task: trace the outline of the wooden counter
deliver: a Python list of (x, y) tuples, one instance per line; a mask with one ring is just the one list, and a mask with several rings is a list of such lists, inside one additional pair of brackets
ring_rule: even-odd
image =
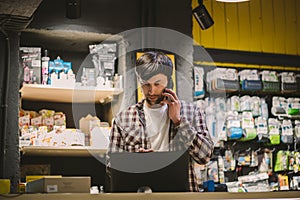
[(279, 200), (288, 199), (300, 199), (300, 191), (289, 191), (287, 192), (265, 192), (253, 193), (255, 192), (247, 193), (236, 193), (222, 192), (218, 192), (208, 193), (210, 192), (202, 193), (154, 193), (148, 194), (126, 193), (114, 193), (92, 194), (77, 193), (79, 194), (72, 193), (52, 194), (24, 194), (16, 195), (12, 194), (8, 195), (1, 195), (0, 199), (23, 200), (85, 200), (139, 200), (189, 200), (212, 199), (281, 199)]

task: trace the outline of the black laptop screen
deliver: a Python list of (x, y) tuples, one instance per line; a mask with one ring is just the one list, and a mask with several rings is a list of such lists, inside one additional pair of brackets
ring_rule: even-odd
[(175, 152), (159, 152), (139, 153), (119, 152), (109, 153), (110, 166), (110, 176), (106, 186), (107, 192), (138, 192), (139, 189), (149, 187), (152, 192), (187, 192), (189, 187), (188, 180), (188, 170), (189, 156), (188, 152), (177, 151)]

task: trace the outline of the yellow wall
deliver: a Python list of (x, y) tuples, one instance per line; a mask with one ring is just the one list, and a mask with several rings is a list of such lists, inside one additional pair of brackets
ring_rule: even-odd
[[(250, 0), (249, 2), (235, 3), (226, 3), (218, 2), (215, 0), (203, 0), (205, 6), (214, 20), (215, 24), (207, 30), (202, 30), (194, 17), (193, 18), (193, 35), (196, 45), (201, 45), (207, 48), (213, 48), (233, 50), (250, 51), (255, 52), (274, 53), (294, 55), (300, 55), (300, 0)], [(192, 0), (192, 9), (199, 5), (197, 0)]]

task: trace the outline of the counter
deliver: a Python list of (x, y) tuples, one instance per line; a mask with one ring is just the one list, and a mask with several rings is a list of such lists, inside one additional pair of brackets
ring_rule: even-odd
[(280, 200), (287, 199), (300, 199), (300, 191), (291, 191), (283, 192), (266, 192), (236, 193), (222, 192), (218, 192), (208, 193), (210, 192), (202, 193), (153, 193), (149, 194), (125, 193), (114, 193), (92, 194), (77, 193), (79, 194), (72, 193), (52, 194), (17, 194), (1, 195), (0, 199), (21, 200), (83, 200), (188, 200), (211, 199), (282, 199)]

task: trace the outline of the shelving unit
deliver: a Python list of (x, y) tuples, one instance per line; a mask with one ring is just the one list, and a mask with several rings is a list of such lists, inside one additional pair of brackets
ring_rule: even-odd
[[(249, 173), (264, 172), (260, 168), (262, 162), (259, 160), (256, 165), (253, 161), (255, 157), (262, 159), (267, 159), (270, 155), (271, 164), (267, 171), (273, 171), (269, 174), (270, 178), (270, 183), (276, 182), (278, 178), (277, 175), (287, 175), (290, 182), (294, 176), (299, 176), (299, 172), (296, 173), (288, 167), (283, 171), (275, 170), (275, 166), (278, 162), (277, 152), (282, 151), (291, 151), (299, 152), (300, 143), (296, 139), (294, 135), (292, 141), (290, 135), (284, 137), (283, 141), (280, 133), (279, 137), (273, 137), (274, 135), (266, 137), (266, 134), (260, 134), (254, 138), (250, 128), (249, 134), (247, 139), (245, 129), (243, 129), (243, 136), (238, 139), (228, 137), (228, 132), (226, 132), (227, 139), (220, 141), (220, 145), (215, 148), (213, 157), (211, 160), (214, 162), (219, 162), (218, 156), (222, 156), (224, 158), (230, 154), (233, 155), (232, 159), (235, 164), (234, 170), (227, 168), (218, 175), (224, 173), (224, 179), (228, 182), (232, 182), (237, 181), (238, 177), (248, 175)], [(226, 87), (222, 90), (209, 90), (211, 87), (206, 88), (206, 97), (213, 99), (219, 98), (221, 99), (225, 99), (225, 107), (231, 107), (227, 100), (235, 95), (238, 98), (245, 96), (253, 97), (254, 96), (264, 99), (267, 104), (269, 118), (273, 118), (281, 121), (285, 119), (291, 121), (294, 127), (295, 123), (295, 120), (300, 120), (299, 114), (289, 115), (287, 111), (284, 113), (275, 114), (271, 110), (273, 105), (272, 102), (274, 96), (285, 98), (300, 98), (300, 89), (288, 90), (283, 90), (281, 79), (279, 76), (279, 89), (271, 91), (271, 89), (267, 87), (259, 89), (248, 90), (243, 88), (241, 84), (236, 91), (226, 91)], [(228, 63), (219, 66), (216, 62), (217, 67), (232, 68), (238, 71), (245, 69), (256, 69), (259, 71), (265, 70), (276, 71), (279, 73), (286, 70), (288, 72), (295, 70), (297, 68), (277, 67), (279, 66), (267, 68), (256, 65), (257, 68), (246, 65), (241, 66), (238, 64), (227, 65)], [(218, 124), (218, 116), (213, 113), (208, 113), (211, 115), (209, 119), (214, 119), (213, 130), (217, 129), (215, 125)], [(208, 65), (199, 65), (206, 72), (204, 76), (209, 72), (215, 68)], [(239, 161), (247, 158), (251, 158), (249, 163), (245, 164)], [(237, 111), (241, 117), (243, 111), (247, 112), (252, 111), (252, 107), (250, 110)], [(293, 154), (289, 152), (289, 162), (292, 162)], [(254, 121), (259, 115), (256, 115), (252, 116)], [(217, 107), (215, 103), (210, 105)], [(241, 124), (243, 123), (239, 117), (239, 119)], [(228, 112), (227, 108), (224, 113)], [(280, 159), (281, 163), (285, 162)], [(263, 81), (261, 86), (264, 86)], [(244, 101), (239, 103), (246, 103)], [(223, 123), (223, 120), (219, 124)], [(228, 167), (230, 165), (226, 163)]]
[[(32, 84), (23, 84), (19, 91), (20, 93), (22, 109), (38, 111), (45, 108), (46, 109), (58, 111), (65, 113), (67, 126), (69, 128), (79, 127), (76, 124), (82, 116), (89, 114), (96, 115), (102, 121), (110, 122), (112, 117), (112, 110), (117, 109), (118, 105), (108, 103), (122, 95), (124, 89), (112, 88), (100, 88), (89, 86), (82, 86), (75, 83), (75, 87), (64, 85), (60, 87), (48, 85)], [(117, 35), (105, 34), (94, 32), (69, 30), (63, 28), (60, 30), (28, 28), (22, 31), (20, 45), (30, 47), (40, 47), (48, 50), (51, 60), (59, 56), (64, 60), (72, 63), (72, 69), (74, 73), (80, 77), (81, 67), (89, 67), (93, 66), (91, 55), (89, 51), (89, 45), (98, 44), (104, 42), (111, 43), (117, 43), (117, 52), (119, 52), (115, 72), (120, 75), (124, 75), (126, 64), (126, 57), (124, 54), (124, 46), (122, 46), (122, 37)], [(72, 175), (72, 176), (85, 174), (92, 177), (92, 185), (104, 185), (105, 173), (105, 158), (106, 150), (88, 146), (26, 146), (20, 148), (20, 163), (21, 167), (29, 168), (33, 165), (50, 166), (50, 174), (58, 174), (67, 176)], [(78, 107), (76, 111), (73, 110), (73, 102)]]
[(74, 176), (78, 176), (85, 175), (91, 177), (91, 184), (96, 185), (104, 185), (105, 173), (105, 161), (106, 157), (105, 155), (106, 149), (98, 149), (89, 147), (79, 146), (63, 146), (59, 147), (37, 146), (29, 146), (20, 148), (21, 158), (21, 167), (23, 171), (23, 175), (20, 180), (25, 181), (25, 174), (32, 174), (36, 175), (40, 174), (49, 175)]
[(95, 87), (84, 87), (80, 86), (70, 87), (54, 87), (50, 85), (26, 84), (20, 89), (21, 97), (24, 99), (42, 101), (62, 102), (67, 103), (81, 103), (98, 102), (102, 103), (111, 101), (113, 95), (118, 95), (122, 93), (124, 89), (117, 89), (113, 88), (107, 89), (98, 89)]

